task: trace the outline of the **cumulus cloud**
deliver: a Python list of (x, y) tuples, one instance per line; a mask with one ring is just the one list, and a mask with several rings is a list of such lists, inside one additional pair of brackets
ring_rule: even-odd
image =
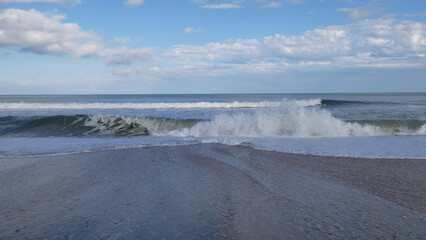
[[(37, 54), (60, 55), (65, 55), (69, 54), (78, 57), (102, 57), (110, 64), (129, 64), (135, 61), (143, 61), (149, 59), (152, 55), (153, 50), (149, 48), (133, 49), (122, 48), (110, 49), (106, 48), (98, 35), (92, 32), (84, 31), (77, 23), (63, 23), (65, 15), (54, 15), (47, 13), (42, 13), (33, 9), (28, 10), (12, 9), (0, 10), (0, 47), (15, 48), (25, 52), (29, 52)], [(127, 56), (128, 60), (124, 60)]]
[(352, 24), (352, 26), (360, 31), (356, 35), (356, 47), (360, 50), (373, 53), (379, 56), (385, 56), (402, 57), (412, 55), (424, 55), (426, 52), (426, 39), (425, 35), (426, 27), (425, 23), (410, 21), (406, 21), (396, 22), (396, 20), (388, 18), (382, 19), (369, 19)]
[(201, 8), (210, 9), (231, 9), (242, 8), (242, 6), (237, 4), (225, 3), (221, 4), (210, 4), (202, 5)]
[(367, 18), (372, 16), (373, 14), (369, 11), (364, 9), (358, 8), (342, 8), (335, 10), (341, 12), (346, 12), (345, 17), (346, 18), (350, 20), (357, 20)]
[[(267, 72), (292, 70), (329, 69), (363, 67), (371, 68), (420, 67), (426, 65), (426, 40), (425, 36), (426, 24), (412, 21), (400, 21), (390, 18), (383, 18), (379, 19), (366, 19), (346, 25), (331, 26), (326, 28), (310, 30), (300, 35), (289, 36), (278, 34), (259, 39), (239, 39), (231, 41), (209, 43), (205, 45), (177, 45), (164, 54), (163, 58), (169, 58), (168, 62), (176, 64), (175, 68), (163, 69), (159, 72), (165, 72), (173, 76), (186, 72), (190, 74), (225, 74), (239, 72)], [(125, 71), (127, 75), (136, 72), (145, 74), (144, 69), (133, 70), (130, 68)]]
[(144, 2), (144, 0), (128, 0), (124, 2), (125, 5), (130, 6), (138, 6), (143, 4)]
[[(6, 9), (0, 11), (0, 47), (20, 50), (37, 54), (62, 55), (72, 55), (76, 57), (95, 57), (103, 59), (107, 64), (130, 65), (136, 62), (152, 61), (144, 65), (150, 66), (146, 68), (140, 66), (117, 69), (113, 72), (118, 75), (149, 74), (159, 76), (177, 76), (186, 74), (211, 75), (229, 74), (239, 72), (277, 72), (295, 69), (328, 69), (362, 67), (420, 67), (426, 65), (426, 23), (411, 21), (403, 21), (387, 17), (376, 19), (365, 19), (356, 21), (346, 25), (339, 25), (310, 30), (298, 35), (277, 34), (257, 39), (239, 39), (220, 42), (213, 42), (203, 45), (176, 45), (160, 54), (155, 54), (155, 48), (145, 48), (131, 49), (126, 47), (112, 48), (107, 48), (97, 34), (89, 31), (84, 31), (77, 23), (66, 23), (63, 15), (44, 13), (34, 10)], [(115, 37), (114, 42), (124, 44), (129, 42), (131, 38), (121, 38)], [(184, 32), (193, 33), (199, 29), (187, 28)], [(154, 63), (164, 67), (151, 67)]]
[(301, 35), (289, 36), (277, 34), (272, 36), (266, 36), (262, 40), (250, 39), (241, 39), (219, 43), (210, 43), (203, 46), (183, 45), (177, 45), (166, 54), (169, 56), (186, 60), (197, 59), (204, 59), (209, 61), (228, 62), (233, 61), (246, 62), (273, 59), (294, 59), (315, 60), (343, 56), (347, 56), (355, 53), (364, 52), (372, 53), (378, 56), (396, 56), (425, 53), (426, 43), (426, 39), (424, 35), (426, 24), (418, 22), (407, 21), (397, 22), (395, 19), (385, 18), (384, 19), (364, 20), (352, 24), (339, 26), (332, 26), (322, 29), (316, 29), (311, 31), (307, 31)]
[(202, 28), (198, 28), (196, 29), (188, 27), (189, 28), (185, 28), (184, 31), (184, 33), (189, 34), (191, 34), (199, 32), (203, 30)]
[(265, 37), (263, 42), (264, 46), (268, 51), (271, 54), (278, 57), (312, 59), (318, 59), (326, 57), (343, 55), (348, 53), (351, 49), (350, 45), (351, 43), (347, 36), (348, 34), (347, 30), (337, 27), (329, 27), (325, 29), (316, 29), (312, 31), (308, 31), (299, 36), (293, 36), (277, 35)]
[(33, 9), (29, 10), (11, 9), (0, 10), (0, 46), (5, 47), (20, 47), (22, 50), (39, 54), (48, 54), (57, 55), (72, 54), (78, 57), (82, 57), (94, 55), (98, 51), (103, 48), (98, 36), (94, 33), (83, 31), (79, 25), (75, 23), (61, 23), (65, 16), (63, 15), (54, 15), (44, 14)]
[(288, 36), (277, 34), (273, 36), (267, 36), (261, 41), (254, 39), (239, 39), (231, 42), (217, 43), (210, 43), (204, 46), (199, 46), (177, 45), (167, 54), (170, 56), (185, 60), (198, 59), (205, 59), (210, 61), (227, 62), (240, 62), (261, 61), (275, 58), (300, 59), (318, 59), (332, 56), (345, 55), (351, 50), (351, 42), (348, 38), (347, 34), (347, 30), (337, 27), (330, 27), (325, 29), (318, 29), (306, 32), (302, 35), (298, 36)]

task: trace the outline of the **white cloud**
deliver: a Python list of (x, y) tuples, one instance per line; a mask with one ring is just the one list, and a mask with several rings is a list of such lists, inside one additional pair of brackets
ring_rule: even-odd
[(266, 3), (268, 4), (263, 3), (258, 6), (261, 8), (277, 8), (282, 7), (282, 3), (277, 2), (273, 1), (269, 3)]
[(41, 2), (52, 3), (69, 4), (80, 4), (81, 2), (81, 0), (0, 0), (0, 3), (24, 3)]
[(202, 28), (198, 28), (196, 29), (188, 27), (189, 28), (185, 28), (184, 31), (184, 33), (189, 34), (191, 34), (199, 32), (203, 30)]
[(293, 58), (300, 59), (298, 58), (309, 59), (318, 59), (326, 57), (343, 55), (349, 53), (351, 49), (350, 45), (351, 43), (347, 35), (348, 35), (347, 30), (337, 27), (332, 26), (325, 29), (316, 29), (312, 31), (306, 31), (303, 35), (297, 36), (286, 36), (277, 34), (277, 35), (264, 38), (264, 48), (268, 49), (271, 55), (279, 57)]
[[(301, 35), (289, 36), (278, 34), (260, 39), (239, 39), (231, 41), (209, 43), (201, 46), (191, 45), (176, 45), (162, 56), (169, 64), (174, 62), (175, 66), (148, 73), (155, 74), (165, 77), (184, 76), (184, 74), (206, 76), (244, 72), (278, 72), (296, 70), (300, 71), (311, 70), (350, 68), (376, 68), (421, 67), (426, 65), (426, 40), (425, 36), (426, 24), (412, 21), (400, 21), (390, 18), (382, 18), (380, 19), (368, 19), (345, 25), (335, 26), (307, 31)], [(115, 74), (147, 74), (146, 69), (142, 68), (129, 68)]]
[(143, 4), (144, 2), (144, 0), (128, 0), (124, 2), (125, 5), (130, 6), (138, 6)]
[(92, 56), (103, 47), (98, 36), (94, 33), (83, 31), (79, 25), (75, 23), (64, 23), (60, 22), (66, 17), (62, 15), (56, 15), (44, 14), (33, 9), (29, 10), (11, 9), (0, 10), (0, 46), (7, 47), (19, 47), (24, 51), (33, 52), (39, 54), (48, 54), (57, 55), (72, 54), (78, 57)]
[(245, 62), (252, 58), (256, 59), (260, 58), (262, 54), (261, 43), (256, 40), (236, 40), (235, 42), (217, 43), (210, 43), (204, 46), (178, 45), (174, 46), (172, 50), (165, 54), (168, 56), (176, 58), (181, 59), (185, 62), (193, 60), (204, 59), (209, 61), (226, 62)]
[(342, 8), (335, 10), (341, 12), (346, 12), (345, 17), (350, 20), (358, 20), (370, 17), (373, 15), (370, 11), (364, 9), (358, 8)]
[(333, 26), (323, 29), (317, 29), (310, 31), (306, 31), (303, 35), (289, 36), (277, 34), (276, 35), (264, 37), (261, 41), (254, 39), (245, 40), (241, 39), (219, 43), (210, 43), (203, 46), (183, 45), (175, 45), (166, 55), (170, 57), (180, 59), (184, 62), (195, 60), (199, 60), (219, 62), (237, 62), (242, 63), (260, 61), (265, 61), (269, 59), (310, 60), (316, 60), (346, 56), (350, 56), (357, 53), (367, 52), (381, 57), (418, 55), (426, 53), (426, 39), (424, 35), (426, 24), (418, 22), (406, 21), (395, 23), (396, 20), (385, 18), (384, 19), (366, 20), (360, 21), (352, 24), (339, 26)]
[(204, 59), (209, 61), (224, 62), (246, 62), (261, 61), (278, 58), (307, 59), (318, 59), (333, 56), (338, 56), (348, 54), (351, 49), (351, 42), (348, 38), (347, 34), (347, 30), (336, 27), (330, 27), (326, 29), (318, 29), (306, 32), (302, 35), (298, 36), (287, 36), (278, 34), (266, 37), (261, 41), (254, 39), (243, 40), (241, 39), (231, 42), (217, 43), (210, 43), (204, 46), (177, 45), (167, 54), (172, 57), (179, 58), (185, 61), (197, 59)]
[(426, 51), (426, 39), (425, 35), (426, 27), (426, 23), (410, 21), (403, 21), (396, 23), (394, 19), (385, 18), (385, 19), (366, 20), (355, 23), (352, 26), (360, 31), (357, 35), (356, 42), (358, 49), (374, 53), (375, 55), (400, 57), (404, 56), (424, 54)]
[(98, 35), (94, 33), (85, 31), (76, 23), (63, 23), (65, 15), (59, 15), (45, 14), (33, 9), (29, 10), (13, 9), (0, 10), (0, 47), (13, 48), (17, 48), (25, 52), (29, 52), (37, 54), (62, 55), (70, 54), (76, 57), (103, 57), (108, 64), (130, 64), (136, 61), (144, 61), (152, 57), (154, 51), (150, 48), (133, 49), (121, 48), (109, 49), (105, 48), (103, 43)]
[(229, 4), (231, 3), (225, 4), (225, 3), (223, 4), (210, 4), (202, 5), (201, 8), (212, 9), (231, 9), (242, 8), (242, 6), (241, 5), (233, 4)]
[[(76, 23), (65, 23), (63, 15), (44, 13), (34, 10), (6, 9), (0, 11), (0, 48), (16, 49), (37, 54), (64, 55), (72, 55), (76, 57), (95, 57), (103, 59), (107, 64), (129, 65), (136, 62), (150, 61), (147, 68), (140, 66), (114, 70), (114, 74), (121, 75), (144, 74), (148, 75), (169, 77), (189, 75), (206, 76), (244, 72), (280, 72), (292, 70), (327, 69), (362, 67), (378, 67), (382, 68), (391, 67), (420, 67), (426, 65), (426, 23), (411, 21), (402, 21), (390, 18), (368, 19), (361, 20), (345, 25), (339, 25), (307, 31), (302, 34), (293, 36), (278, 34), (257, 39), (239, 39), (220, 42), (214, 42), (203, 45), (177, 45), (160, 55), (155, 55), (154, 48), (145, 48), (131, 49), (126, 47), (112, 48), (106, 48), (100, 37), (93, 32), (85, 31)], [(123, 44), (130, 42), (130, 38), (120, 38), (116, 37), (114, 41)], [(199, 29), (187, 28), (185, 32), (190, 33)], [(155, 63), (160, 67), (151, 67)]]
[(190, 0), (193, 2), (199, 4), (201, 4), (201, 8), (218, 9), (231, 9), (249, 7), (256, 6), (256, 4), (258, 8), (278, 8), (283, 6), (283, 1), (287, 2), (291, 4), (297, 4), (305, 2), (307, 0)]

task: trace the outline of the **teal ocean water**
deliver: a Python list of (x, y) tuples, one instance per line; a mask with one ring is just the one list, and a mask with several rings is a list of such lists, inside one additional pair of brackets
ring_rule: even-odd
[(0, 156), (55, 154), (116, 148), (139, 147), (163, 145), (194, 144), (212, 142), (228, 144), (245, 144), (264, 149), (288, 152), (346, 156), (381, 157), (405, 157), (426, 158), (426, 93), (393, 93), (391, 94), (223, 94), (201, 95), (70, 95), (0, 96)]

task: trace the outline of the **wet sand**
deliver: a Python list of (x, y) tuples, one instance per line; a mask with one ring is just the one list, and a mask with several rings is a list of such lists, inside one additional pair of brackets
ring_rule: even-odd
[(0, 239), (423, 239), (426, 233), (426, 160), (412, 159), (372, 159), (323, 157), (262, 151), (242, 146), (229, 146), (214, 144), (187, 146), (155, 147), (38, 157), (6, 158), (0, 159)]

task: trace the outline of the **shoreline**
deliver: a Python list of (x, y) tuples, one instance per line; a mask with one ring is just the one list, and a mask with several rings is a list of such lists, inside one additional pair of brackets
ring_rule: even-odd
[(251, 143), (235, 144), (229, 144), (218, 142), (209, 142), (205, 143), (201, 142), (195, 142), (193, 143), (160, 144), (133, 146), (114, 148), (110, 148), (90, 149), (72, 152), (47, 153), (28, 155), (0, 155), (0, 160), (5, 159), (35, 158), (40, 157), (50, 157), (68, 155), (90, 153), (97, 152), (112, 151), (116, 151), (136, 149), (156, 147), (173, 147), (186, 146), (209, 145), (221, 145), (233, 147), (233, 146), (240, 147), (246, 147), (251, 148), (254, 150), (277, 153), (281, 154), (299, 155), (313, 157), (341, 158), (356, 159), (371, 159), (382, 160), (386, 159), (393, 160), (426, 160), (426, 157), (399, 157), (395, 156), (389, 157), (378, 157), (354, 156), (336, 155), (332, 155), (312, 153), (308, 153), (290, 152), (282, 151), (275, 149), (262, 148), (261, 146), (257, 146)]
[(74, 238), (115, 237), (133, 237), (157, 239), (168, 238), (230, 238), (234, 239), (267, 238), (271, 239), (294, 238), (366, 238), (381, 237), (420, 238), (425, 235), (426, 200), (424, 194), (426, 190), (426, 159), (391, 159), (335, 157), (276, 152), (256, 149), (248, 146), (235, 145), (205, 144), (173, 146), (155, 146), (140, 148), (117, 149), (60, 155), (7, 158), (0, 158), (0, 205), (2, 222), (6, 223), (0, 230), (0, 238), (19, 239), (27, 237), (50, 238), (56, 236)]

